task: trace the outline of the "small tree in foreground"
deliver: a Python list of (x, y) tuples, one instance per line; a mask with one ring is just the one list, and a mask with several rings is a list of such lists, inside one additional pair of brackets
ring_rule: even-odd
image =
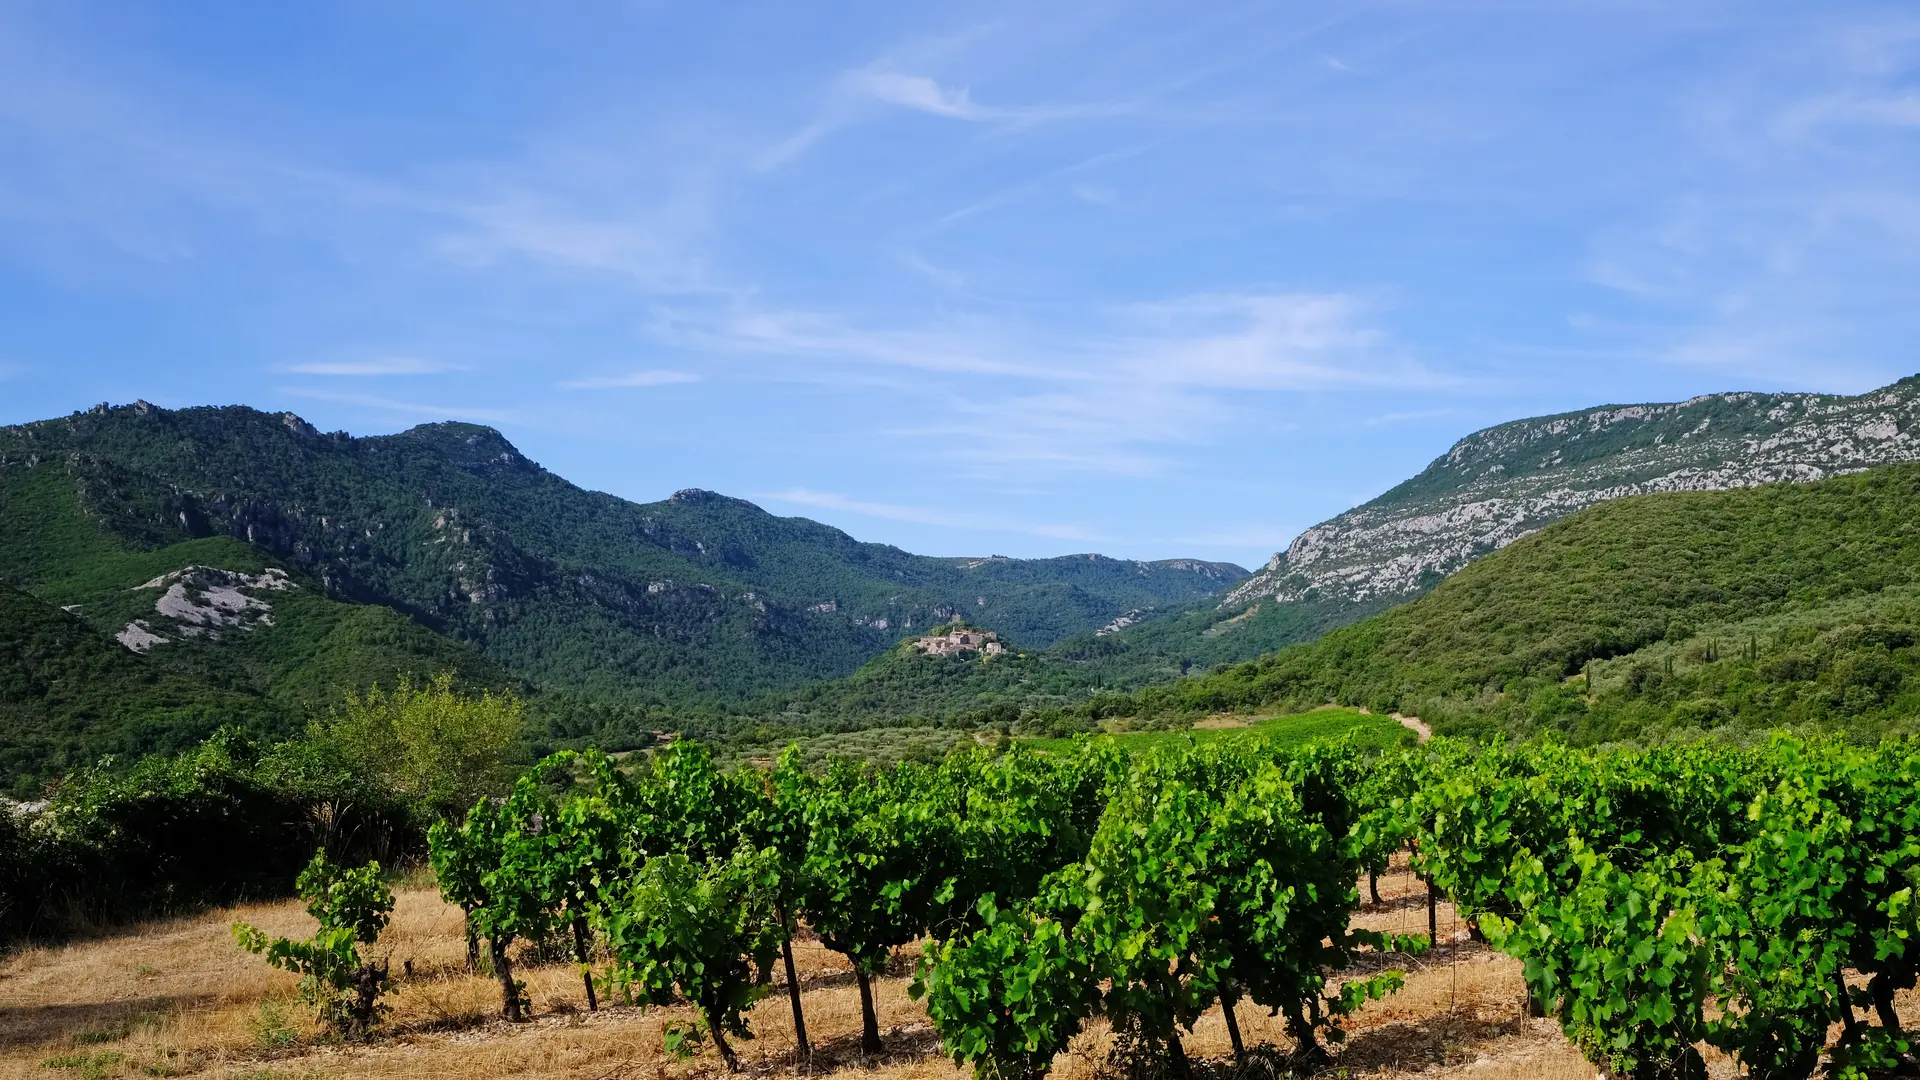
[(282, 937), (270, 941), (257, 927), (236, 922), (231, 930), (240, 945), (252, 953), (264, 954), (271, 965), (301, 974), (300, 997), (316, 1008), (331, 1029), (349, 1038), (365, 1038), (383, 1009), (378, 1000), (391, 986), (387, 959), (375, 963), (360, 950), (375, 943), (390, 917), (395, 902), (391, 889), (381, 880), (378, 862), (355, 869), (343, 869), (329, 862), (324, 851), (318, 852), (296, 881), (299, 895), (307, 901), (307, 912), (321, 924), (313, 938), (302, 941)]
[(512, 778), (505, 757), (525, 728), (524, 706), (512, 692), (467, 694), (455, 688), (452, 673), (443, 673), (418, 686), (406, 676), (389, 692), (375, 686), (363, 695), (350, 693), (340, 712), (311, 726), (308, 737), (317, 744), (333, 747), (363, 775), (377, 778), (385, 789), (398, 794), (427, 818), (454, 819), (477, 799), (503, 791)]
[[(727, 1037), (751, 1038), (743, 1012), (770, 991), (772, 965), (785, 931), (774, 906), (780, 870), (772, 853), (744, 847), (728, 860), (699, 864), (677, 854), (650, 859), (626, 886), (608, 891), (599, 910), (600, 925), (613, 960), (613, 983), (634, 993), (645, 1004), (665, 1005), (682, 999), (694, 1005), (730, 1071), (738, 1071), (739, 1063)], [(676, 1052), (700, 1032), (668, 1029), (668, 1047)]]

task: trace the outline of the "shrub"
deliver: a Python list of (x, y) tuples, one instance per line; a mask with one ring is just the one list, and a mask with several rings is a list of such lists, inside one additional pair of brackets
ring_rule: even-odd
[(377, 964), (361, 954), (361, 946), (372, 946), (387, 924), (395, 903), (391, 889), (381, 880), (378, 862), (355, 869), (343, 869), (331, 863), (323, 851), (318, 852), (296, 883), (309, 912), (320, 924), (315, 936), (304, 941), (282, 937), (269, 941), (263, 932), (247, 923), (235, 923), (232, 929), (237, 942), (251, 953), (264, 954), (270, 965), (301, 974), (300, 997), (314, 1006), (330, 1028), (349, 1038), (365, 1038), (384, 1009), (378, 1000), (391, 986), (387, 958)]

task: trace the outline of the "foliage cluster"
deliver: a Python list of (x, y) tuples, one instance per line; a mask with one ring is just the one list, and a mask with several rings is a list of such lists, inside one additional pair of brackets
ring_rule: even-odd
[[(1757, 1077), (1808, 1077), (1825, 1055), (1830, 1076), (1911, 1064), (1911, 1043), (1892, 1007), (1894, 992), (1912, 987), (1920, 967), (1913, 900), (1920, 859), (1920, 742), (1889, 741), (1874, 749), (1777, 737), (1763, 749), (1687, 748), (1598, 752), (1545, 744), (1520, 749), (1443, 746), (1397, 770), (1401, 795), (1389, 802), (1416, 848), (1415, 866), (1453, 899), (1495, 946), (1523, 961), (1531, 995), (1591, 1060), (1638, 1080), (1704, 1077), (1699, 1042), (1723, 1049)], [(1826, 1048), (1828, 1029), (1838, 1022), (1845, 1033), (1836, 1048)], [(1864, 1024), (1854, 1009), (1869, 1006), (1880, 1023)]]
[(378, 1000), (391, 986), (388, 960), (375, 962), (360, 949), (375, 944), (394, 907), (394, 894), (384, 882), (377, 861), (350, 870), (334, 865), (321, 849), (295, 882), (298, 893), (307, 903), (307, 913), (319, 923), (316, 935), (303, 941), (282, 937), (270, 940), (260, 929), (240, 921), (231, 928), (236, 941), (247, 951), (264, 955), (270, 965), (302, 975), (299, 990), (302, 1000), (314, 1005), (330, 1028), (348, 1038), (365, 1038), (384, 1010)]
[(37, 805), (0, 804), (0, 939), (56, 937), (95, 925), (286, 893), (314, 848), (348, 861), (409, 857), (419, 851), (429, 824), (475, 799), (504, 790), (509, 778), (503, 752), (518, 742), (519, 703), (509, 695), (460, 696), (445, 677), (421, 688), (408, 685), (362, 698), (302, 738), (268, 743), (225, 728), (185, 754), (148, 756), (126, 764), (111, 757), (68, 775)]
[(56, 937), (93, 926), (250, 899), (285, 895), (314, 848), (324, 845), (341, 857), (364, 859), (414, 847), (420, 834), (407, 807), (355, 773), (325, 747), (300, 741), (264, 746), (235, 733), (223, 731), (184, 755), (147, 757), (127, 768), (110, 759), (71, 775), (55, 789), (45, 807), (30, 812), (0, 804), (0, 941), (24, 937)]
[(508, 755), (520, 741), (526, 722), (521, 701), (512, 693), (465, 695), (455, 690), (451, 673), (443, 673), (419, 688), (406, 675), (389, 691), (375, 685), (362, 694), (349, 691), (343, 708), (311, 725), (312, 741), (335, 748), (353, 772), (433, 817), (455, 816), (473, 800), (507, 785)]

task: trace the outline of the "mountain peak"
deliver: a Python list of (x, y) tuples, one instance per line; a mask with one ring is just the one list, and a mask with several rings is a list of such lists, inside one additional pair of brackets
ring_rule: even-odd
[(1411, 596), (1482, 555), (1578, 510), (1602, 501), (1651, 492), (1720, 490), (1787, 481), (1809, 481), (1897, 462), (1920, 460), (1920, 375), (1857, 396), (1787, 393), (1728, 392), (1702, 395), (1680, 402), (1606, 406), (1504, 423), (1471, 433), (1411, 478), (1376, 499), (1303, 532), (1284, 554), (1228, 594), (1227, 604), (1244, 603), (1261, 598), (1366, 601)]
[(389, 438), (408, 440), (430, 446), (452, 457), (463, 467), (497, 464), (538, 469), (537, 465), (527, 458), (498, 430), (489, 426), (459, 421), (444, 421), (416, 426)]

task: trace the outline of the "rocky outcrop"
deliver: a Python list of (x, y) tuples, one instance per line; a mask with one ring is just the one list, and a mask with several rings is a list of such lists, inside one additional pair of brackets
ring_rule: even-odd
[(230, 632), (249, 632), (274, 625), (273, 603), (261, 594), (282, 592), (296, 587), (283, 569), (269, 568), (256, 575), (206, 566), (191, 566), (153, 579), (137, 587), (135, 591), (164, 590), (154, 605), (154, 617), (131, 620), (116, 636), (116, 641), (135, 653), (146, 653), (157, 645), (181, 638), (200, 638), (217, 641)]
[(1920, 460), (1920, 375), (1863, 395), (1725, 393), (1668, 404), (1612, 406), (1504, 424), (1469, 435), (1413, 478), (1380, 497), (1302, 533), (1289, 548), (1227, 594), (1225, 605), (1242, 605), (1259, 599), (1361, 601), (1412, 595), (1470, 562), (1575, 511), (1606, 500), (1653, 492), (1708, 491), (1778, 482), (1804, 482), (1897, 462)]

